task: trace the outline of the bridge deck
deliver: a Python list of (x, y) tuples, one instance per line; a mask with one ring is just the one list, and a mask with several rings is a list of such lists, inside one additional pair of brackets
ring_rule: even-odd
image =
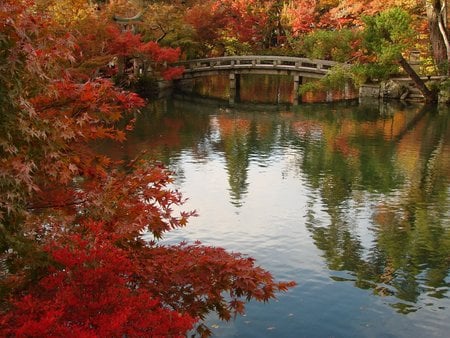
[(246, 73), (273, 74), (288, 74), (315, 77), (323, 77), (331, 68), (339, 63), (331, 61), (295, 57), (275, 56), (229, 56), (213, 58), (190, 60), (176, 63), (176, 65), (185, 67), (185, 72), (182, 78), (190, 78), (217, 74), (221, 72)]

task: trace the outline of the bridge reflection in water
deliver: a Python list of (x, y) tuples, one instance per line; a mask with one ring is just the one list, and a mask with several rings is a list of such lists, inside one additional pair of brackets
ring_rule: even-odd
[[(300, 85), (305, 82), (324, 77), (332, 67), (340, 64), (334, 61), (282, 56), (229, 56), (224, 57), (190, 60), (176, 63), (176, 65), (185, 67), (185, 71), (183, 75), (180, 79), (176, 80), (178, 88), (182, 90), (192, 87), (192, 83), (195, 79), (204, 77), (222, 75), (228, 75), (229, 87), (229, 94), (228, 98), (230, 105), (240, 100), (241, 82), (241, 74), (248, 74), (277, 75), (286, 75), (291, 76), (293, 81), (292, 92), (292, 104), (297, 105), (299, 102), (298, 90)], [(351, 99), (356, 97), (354, 92), (351, 91), (349, 85), (344, 83), (342, 95), (337, 95), (337, 99)], [(321, 101), (331, 101), (335, 100), (331, 92), (326, 92)]]

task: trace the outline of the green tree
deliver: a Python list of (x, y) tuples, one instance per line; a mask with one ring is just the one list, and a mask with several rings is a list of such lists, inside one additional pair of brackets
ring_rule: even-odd
[(427, 102), (431, 102), (436, 101), (437, 97), (436, 93), (427, 88), (424, 82), (409, 64), (403, 56), (403, 53), (407, 51), (413, 45), (415, 33), (411, 26), (411, 17), (405, 10), (398, 8), (393, 8), (382, 12), (374, 16), (365, 16), (363, 19), (365, 26), (363, 37), (363, 45), (368, 51), (373, 58), (376, 65), (382, 68), (387, 66), (398, 65), (409, 75), (424, 96)]
[(310, 58), (324, 59), (342, 62), (347, 62), (353, 58), (354, 47), (360, 38), (358, 32), (355, 30), (348, 29), (334, 30), (327, 30), (322, 29), (313, 31), (297, 42), (300, 45), (298, 51), (301, 54), (305, 55)]

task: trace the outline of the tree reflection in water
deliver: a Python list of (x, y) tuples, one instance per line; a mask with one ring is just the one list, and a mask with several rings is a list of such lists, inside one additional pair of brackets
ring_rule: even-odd
[[(244, 206), (249, 187), (249, 166), (256, 164), (261, 167), (268, 166), (289, 150), (294, 162), (288, 171), (293, 171), (305, 182), (309, 196), (306, 224), (316, 246), (321, 252), (334, 280), (351, 282), (359, 288), (374, 290), (374, 294), (389, 298), (388, 302), (400, 313), (416, 311), (424, 299), (448, 297), (450, 264), (450, 132), (449, 113), (426, 107), (404, 107), (400, 105), (371, 106), (355, 105), (304, 105), (294, 109), (279, 107), (274, 111), (252, 109), (247, 111), (241, 106), (225, 109), (219, 102), (211, 105), (174, 101), (169, 105), (150, 106), (139, 121), (133, 134), (116, 156), (132, 158), (145, 149), (175, 170), (177, 179), (183, 180), (182, 166), (178, 164), (182, 153), (187, 151), (201, 162), (210, 156), (221, 156), (228, 178), (230, 200), (237, 209)], [(269, 195), (271, 181), (266, 183)]]
[[(310, 142), (304, 138), (298, 142), (304, 143), (305, 154), (300, 164), (312, 187), (318, 190), (329, 215), (330, 224), (318, 226), (311, 212), (308, 226), (316, 245), (321, 250), (329, 268), (336, 271), (345, 271), (351, 274), (350, 278), (333, 277), (334, 280), (353, 280), (356, 287), (372, 289), (379, 296), (395, 296), (399, 301), (392, 304), (399, 312), (406, 313), (417, 310), (415, 304), (422, 293), (430, 297), (443, 298), (450, 286), (447, 278), (450, 266), (449, 173), (450, 131), (447, 113), (439, 114), (428, 107), (423, 107), (409, 120), (398, 116), (404, 113), (395, 110), (389, 118), (393, 124), (390, 133), (386, 134), (384, 128), (380, 128), (386, 121), (372, 123), (371, 134), (363, 133), (365, 123), (354, 125), (352, 120), (344, 119), (337, 123), (320, 123), (324, 136), (319, 143)], [(377, 201), (369, 230), (373, 232), (374, 241), (368, 250), (364, 249), (348, 214), (348, 205), (360, 192), (368, 199)], [(352, 149), (350, 153), (335, 146), (338, 138), (345, 138)]]

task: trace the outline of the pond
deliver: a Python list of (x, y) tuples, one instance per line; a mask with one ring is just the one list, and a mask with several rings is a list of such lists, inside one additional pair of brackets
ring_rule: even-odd
[(168, 234), (163, 241), (168, 243), (199, 240), (204, 243), (248, 254), (280, 280), (295, 280), (299, 285), (269, 303), (250, 302), (246, 314), (227, 324), (210, 315), (207, 322), (217, 337), (444, 337), (450, 332), (450, 117), (448, 110), (396, 103), (359, 103), (302, 105), (296, 106), (244, 104), (230, 107), (225, 103), (200, 99), (168, 99), (153, 103), (144, 110), (129, 141), (120, 148), (111, 149), (115, 157), (132, 158), (144, 150), (165, 163), (174, 173), (176, 186), (188, 199), (183, 209), (198, 211), (199, 216), (192, 219), (187, 227)]

